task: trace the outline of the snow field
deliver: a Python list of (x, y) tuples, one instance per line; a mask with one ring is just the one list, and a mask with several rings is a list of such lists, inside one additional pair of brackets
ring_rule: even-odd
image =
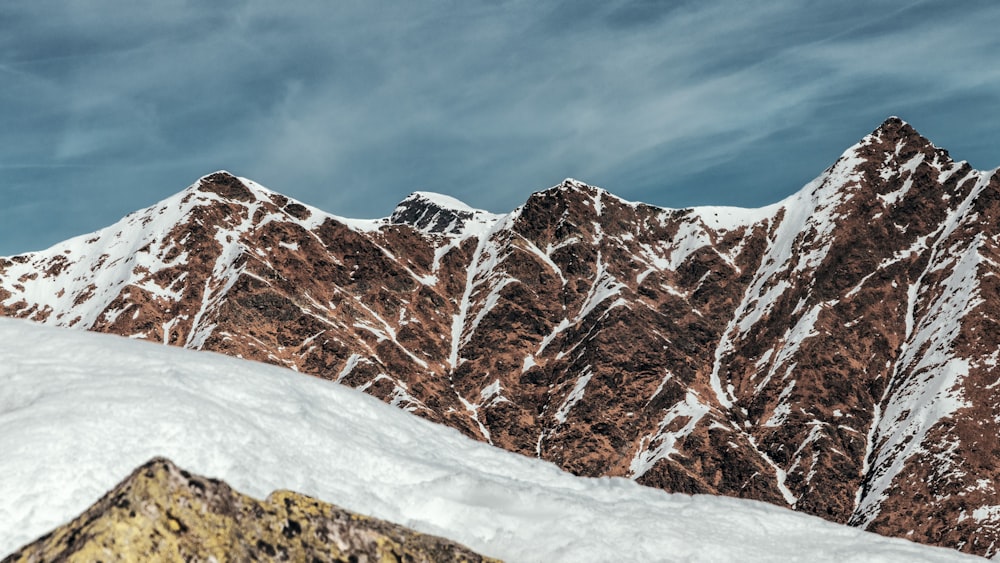
[(261, 498), (276, 489), (291, 489), (364, 513), (451, 538), (483, 553), (513, 561), (838, 561), (895, 562), (967, 560), (963, 554), (870, 534), (758, 502), (703, 496), (672, 495), (618, 478), (586, 479), (560, 472), (554, 465), (503, 451), (469, 439), (451, 429), (437, 426), (341, 385), (262, 364), (105, 335), (40, 326), (24, 321), (0, 318), (0, 553), (7, 553), (79, 514), (142, 462), (161, 454), (191, 472), (223, 479), (239, 491)]

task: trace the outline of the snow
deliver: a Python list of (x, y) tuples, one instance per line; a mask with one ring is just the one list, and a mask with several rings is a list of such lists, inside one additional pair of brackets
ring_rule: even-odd
[(523, 361), (521, 373), (526, 373), (532, 368), (538, 365), (535, 361), (535, 357), (529, 354), (525, 357)]
[(353, 296), (354, 302), (366, 312), (380, 324), (383, 330), (371, 325), (367, 319), (362, 319), (358, 322), (354, 324), (354, 326), (370, 332), (375, 335), (379, 342), (386, 340), (391, 340), (393, 344), (407, 355), (412, 360), (423, 368), (428, 368), (427, 362), (414, 354), (414, 352), (405, 347), (398, 340), (396, 331), (392, 327), (392, 325), (376, 312), (365, 304), (358, 296)]
[[(900, 356), (894, 365), (887, 388), (894, 392), (890, 401), (876, 412), (869, 435), (870, 448), (866, 457), (871, 471), (863, 493), (858, 496), (852, 520), (867, 526), (879, 515), (883, 501), (894, 480), (902, 471), (908, 458), (924, 451), (922, 442), (932, 428), (968, 404), (960, 391), (962, 381), (970, 371), (970, 360), (954, 356), (954, 349), (963, 318), (983, 301), (977, 275), (983, 257), (979, 252), (986, 242), (981, 232), (969, 241), (947, 248), (943, 246), (964, 223), (975, 221), (975, 215), (970, 213), (973, 203), (991, 179), (983, 174), (970, 194), (946, 218), (931, 248), (931, 255), (924, 270), (908, 288), (905, 322), (906, 340), (902, 343)], [(938, 289), (932, 295), (920, 318), (915, 314), (917, 296)], [(948, 267), (949, 275), (936, 284), (925, 284), (926, 274)], [(910, 374), (905, 380), (900, 374)]]
[(992, 505), (982, 506), (977, 508), (973, 511), (972, 518), (979, 522), (987, 522), (995, 520), (1000, 516), (1000, 506)]
[(538, 350), (535, 354), (535, 356), (540, 356), (551, 342), (562, 332), (573, 325), (571, 323), (568, 319), (564, 318), (553, 328), (552, 332), (544, 337), (540, 343)]
[(565, 423), (568, 413), (583, 397), (585, 389), (594, 374), (588, 365), (583, 374), (577, 379), (573, 388), (557, 411), (554, 416), (560, 424)]
[(432, 424), (348, 388), (277, 367), (105, 335), (40, 326), (21, 320), (0, 319), (0, 476), (0, 553), (8, 553), (81, 512), (140, 464), (156, 455), (165, 455), (189, 471), (227, 481), (239, 491), (261, 498), (277, 488), (295, 490), (348, 508), (453, 539), (483, 553), (513, 561), (599, 561), (622, 560), (699, 561), (961, 561), (966, 555), (878, 536), (758, 502), (703, 496), (672, 495), (618, 478), (586, 479), (560, 472), (554, 465), (503, 451), (469, 439), (454, 430)]
[[(253, 194), (256, 201), (244, 204), (242, 210), (229, 216), (209, 233), (221, 246), (221, 252), (213, 268), (213, 273), (203, 287), (195, 287), (181, 277), (164, 288), (156, 282), (156, 274), (166, 269), (185, 265), (189, 256), (182, 246), (187, 245), (187, 237), (179, 241), (173, 240), (173, 229), (195, 219), (191, 215), (197, 208), (227, 200), (217, 194), (198, 189), (207, 175), (182, 191), (150, 207), (131, 214), (109, 227), (62, 242), (48, 249), (22, 256), (23, 262), (13, 262), (7, 269), (0, 285), (12, 293), (2, 304), (9, 307), (23, 303), (38, 305), (31, 317), (39, 321), (47, 311), (46, 323), (90, 329), (103, 313), (106, 320), (117, 318), (124, 310), (107, 310), (124, 287), (131, 285), (148, 292), (151, 299), (167, 303), (178, 302), (190, 291), (201, 292), (202, 305), (195, 318), (185, 346), (199, 348), (212, 332), (212, 325), (201, 325), (202, 316), (219, 304), (242, 270), (234, 264), (245, 249), (240, 244), (241, 235), (274, 220), (294, 223), (310, 232), (328, 219), (351, 222), (307, 205), (309, 217), (303, 221), (284, 212), (269, 214), (255, 221), (255, 216), (275, 194), (266, 188), (248, 179), (238, 178)], [(13, 281), (40, 271), (48, 272), (21, 286)], [(294, 244), (278, 243), (290, 249)], [(300, 203), (288, 197), (289, 203)]]
[(784, 423), (787, 416), (791, 414), (791, 407), (786, 401), (792, 392), (796, 384), (796, 380), (792, 380), (784, 387), (777, 400), (777, 404), (768, 420), (763, 423), (763, 427), (769, 428), (778, 427)]
[(502, 395), (502, 386), (498, 378), (493, 383), (486, 387), (480, 392), (480, 396), (484, 401), (492, 399), (491, 404), (498, 401), (507, 401)]
[[(199, 350), (215, 328), (214, 324), (205, 325), (200, 322), (203, 316), (212, 308), (221, 305), (225, 296), (237, 281), (244, 268), (236, 266), (243, 247), (239, 242), (239, 235), (220, 229), (215, 232), (214, 238), (222, 249), (213, 268), (211, 277), (207, 278), (202, 294), (202, 303), (192, 323), (192, 329), (184, 345)], [(245, 232), (250, 226), (240, 225), (240, 230)], [(247, 216), (252, 217), (255, 210), (251, 209)], [(215, 287), (211, 287), (214, 281)]]
[(748, 227), (765, 221), (774, 217), (784, 202), (758, 208), (746, 208), (722, 206), (702, 206), (690, 208), (693, 214), (698, 217), (705, 226), (717, 232), (726, 231), (732, 231), (742, 227)]
[(453, 370), (458, 367), (459, 355), (459, 350), (462, 343), (461, 339), (471, 305), (471, 298), (476, 286), (475, 277), (487, 242), (488, 234), (484, 233), (478, 236), (476, 248), (466, 274), (466, 282), (459, 305), (459, 310), (453, 317), (451, 331), (451, 342), (449, 358), (449, 364)]
[[(482, 321), (499, 302), (502, 290), (508, 285), (514, 283), (519, 283), (519, 280), (508, 277), (503, 277), (492, 284), (490, 291), (471, 323), (467, 330), (468, 336), (465, 343), (470, 339), (472, 335), (478, 328)], [(495, 269), (491, 267), (491, 271)]]
[(412, 193), (407, 199), (423, 200), (443, 209), (475, 213), (484, 211), (472, 207), (457, 199), (449, 196), (432, 192), (418, 191)]
[(336, 378), (335, 381), (339, 383), (353, 371), (361, 361), (365, 360), (365, 358), (359, 354), (351, 354), (345, 364), (341, 371)]
[[(770, 382), (781, 367), (785, 367), (783, 377), (788, 377), (793, 371), (795, 365), (792, 361), (795, 357), (801, 344), (806, 340), (819, 334), (814, 327), (822, 309), (827, 306), (831, 306), (836, 302), (822, 302), (813, 307), (799, 318), (794, 326), (788, 329), (780, 340), (776, 348), (777, 353), (766, 376), (755, 388), (755, 393), (760, 393)], [(761, 362), (768, 362), (772, 356), (772, 350), (768, 350), (757, 363), (758, 370), (761, 366)], [(784, 398), (785, 393), (781, 393)]]
[[(477, 245), (467, 270), (465, 288), (459, 304), (459, 311), (452, 317), (451, 338), (451, 351), (449, 357), (449, 365), (455, 370), (461, 361), (459, 353), (462, 346), (470, 341), (479, 324), (485, 317), (499, 302), (501, 290), (508, 285), (519, 281), (501, 273), (497, 276), (498, 265), (509, 255), (500, 253), (502, 246), (493, 239), (494, 235), (509, 227), (516, 216), (516, 211), (493, 223), (490, 228), (476, 233)], [(489, 288), (489, 293), (471, 321), (469, 317), (475, 305), (473, 298), (479, 288), (484, 285)]]
[(603, 302), (621, 292), (626, 286), (618, 281), (608, 270), (607, 265), (602, 259), (601, 251), (598, 251), (596, 260), (597, 266), (597, 271), (594, 277), (594, 281), (576, 318), (576, 323), (588, 317), (591, 312)]
[(560, 267), (552, 260), (550, 255), (544, 252), (528, 239), (519, 235), (518, 240), (521, 244), (523, 248), (539, 259), (551, 269), (560, 279), (564, 287), (567, 281)]
[(648, 406), (660, 393), (666, 385), (674, 376), (674, 374), (668, 370), (666, 370), (665, 375), (661, 382), (655, 391), (651, 394), (649, 399), (646, 402), (644, 406)]
[[(898, 174), (907, 173), (907, 177), (900, 189), (886, 194), (881, 194), (877, 196), (882, 202), (885, 207), (889, 207), (894, 206), (906, 196), (913, 184), (913, 174), (915, 171), (924, 160), (924, 153), (918, 153), (915, 157), (900, 167)], [(891, 169), (887, 168), (882, 172), (884, 180), (888, 180), (891, 175)]]
[(786, 485), (787, 475), (786, 471), (779, 466), (767, 454), (760, 450), (759, 446), (755, 438), (750, 435), (744, 435), (759, 454), (762, 460), (771, 466), (776, 475), (776, 484), (779, 490), (786, 502), (789, 506), (794, 506), (798, 499)]
[[(402, 201), (397, 207), (396, 212), (405, 207), (411, 202), (427, 207), (415, 222), (419, 223), (429, 219), (427, 228), (417, 228), (428, 234), (445, 237), (448, 242), (444, 246), (451, 246), (450, 242), (480, 235), (505, 216), (490, 213), (486, 211), (474, 208), (455, 198), (438, 193), (418, 191), (413, 193)], [(449, 211), (462, 218), (454, 218), (451, 223), (440, 232), (432, 229), (437, 220), (440, 210)], [(380, 226), (392, 222), (392, 217), (374, 221)]]
[[(700, 402), (696, 393), (689, 390), (684, 400), (679, 402), (669, 409), (659, 424), (657, 431), (654, 435), (644, 437), (638, 450), (630, 464), (630, 476), (634, 479), (639, 478), (651, 469), (661, 459), (667, 458), (673, 454), (679, 453), (676, 445), (693, 432), (699, 421), (710, 411), (709, 407)], [(677, 430), (669, 431), (665, 429), (673, 426), (673, 422), (678, 419), (685, 420), (684, 426)]]
[(669, 261), (666, 265), (672, 271), (677, 271), (680, 267), (694, 252), (703, 247), (711, 245), (712, 242), (706, 230), (699, 224), (692, 222), (685, 222), (680, 224), (677, 234), (673, 238), (672, 242), (674, 247), (670, 254)]
[[(709, 383), (720, 404), (729, 409), (733, 404), (732, 394), (723, 385), (723, 361), (735, 348), (734, 343), (765, 318), (779, 298), (791, 285), (785, 280), (794, 278), (799, 273), (815, 268), (827, 254), (832, 243), (832, 234), (839, 220), (836, 211), (840, 204), (851, 197), (851, 187), (856, 185), (858, 176), (856, 169), (865, 160), (859, 154), (860, 147), (867, 142), (867, 138), (843, 153), (835, 164), (796, 193), (771, 207), (760, 209), (761, 215), (736, 215), (736, 217), (765, 219), (776, 216), (778, 210), (784, 209), (784, 214), (769, 240), (769, 245), (731, 320), (723, 332), (715, 351)], [(814, 231), (814, 245), (809, 252), (801, 252), (800, 234)], [(764, 210), (770, 210), (771, 215), (763, 215)]]
[(479, 405), (469, 401), (460, 395), (458, 395), (459, 400), (471, 415), (471, 417), (476, 423), (481, 433), (488, 443), (492, 444), (491, 434), (479, 418)]

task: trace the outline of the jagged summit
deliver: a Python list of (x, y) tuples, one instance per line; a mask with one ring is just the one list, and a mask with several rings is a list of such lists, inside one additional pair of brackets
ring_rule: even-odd
[(895, 115), (891, 115), (884, 120), (884, 121), (875, 131), (898, 129), (905, 127), (912, 129), (908, 122)]
[(915, 140), (919, 139), (922, 144), (930, 142), (924, 137), (909, 123), (897, 116), (890, 116), (869, 134), (864, 138), (874, 137), (886, 141), (893, 141), (901, 139), (911, 139)]
[(225, 171), (220, 171), (207, 175), (200, 179), (196, 189), (200, 191), (214, 193), (226, 199), (247, 202), (254, 202), (256, 198), (251, 190), (245, 183), (235, 176)]
[(553, 193), (566, 194), (576, 194), (582, 197), (588, 197), (592, 199), (598, 197), (609, 196), (624, 201), (604, 189), (573, 178), (566, 178), (561, 183), (536, 193), (539, 194)]
[(891, 116), (872, 132), (861, 140), (856, 146), (861, 148), (860, 152), (868, 158), (874, 160), (880, 155), (883, 159), (879, 164), (888, 163), (891, 159), (901, 163), (909, 160), (918, 153), (923, 153), (929, 160), (936, 160), (940, 167), (947, 168), (953, 163), (947, 150), (937, 147), (907, 122), (895, 116)]
[(590, 190), (594, 189), (594, 187), (585, 182), (575, 179), (576, 178), (566, 177), (560, 184), (556, 186), (556, 188), (569, 189), (577, 189)]
[[(539, 211), (550, 214), (582, 212), (595, 215), (601, 215), (606, 205), (633, 207), (640, 204), (628, 201), (613, 194), (604, 189), (573, 178), (567, 178), (559, 184), (533, 193), (518, 211), (532, 215)], [(662, 208), (655, 209), (667, 210)], [(646, 206), (652, 208), (655, 206)]]
[(413, 193), (399, 203), (387, 221), (392, 224), (406, 224), (422, 232), (430, 234), (456, 235), (464, 232), (470, 225), (488, 223), (496, 220), (497, 216), (485, 211), (473, 208), (452, 197), (435, 193), (418, 191)]
[(412, 202), (420, 202), (441, 208), (456, 211), (474, 213), (484, 213), (484, 210), (476, 209), (457, 199), (440, 193), (421, 191), (417, 191), (412, 193), (399, 204), (402, 205)]
[[(214, 194), (226, 202), (241, 204), (251, 204), (259, 202), (265, 207), (272, 205), (286, 214), (298, 220), (305, 221), (314, 216), (319, 220), (334, 216), (269, 189), (249, 179), (236, 176), (224, 169), (204, 176), (182, 193), (195, 192)], [(164, 202), (171, 202), (170, 198)]]

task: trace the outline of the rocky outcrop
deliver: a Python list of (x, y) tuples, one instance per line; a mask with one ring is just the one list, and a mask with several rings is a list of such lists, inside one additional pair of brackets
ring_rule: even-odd
[(996, 503), (996, 435), (1000, 435), (997, 357), (1000, 341), (997, 282), (1000, 175), (954, 161), (903, 121), (891, 117), (793, 197), (763, 209), (705, 208), (670, 210), (627, 201), (573, 179), (534, 195), (507, 216), (490, 215), (440, 195), (414, 193), (387, 220), (361, 221), (335, 217), (223, 172), (207, 176), (185, 191), (100, 232), (40, 252), (0, 260), (0, 308), (4, 314), (266, 361), (343, 383), (497, 446), (549, 460), (579, 475), (621, 475), (671, 491), (725, 495), (763, 500), (882, 533), (989, 555), (1000, 550), (1000, 508)]
[(364, 561), (467, 562), (493, 561), (445, 539), (427, 535), (388, 522), (360, 515), (294, 492), (277, 491), (262, 502), (238, 493), (222, 482), (190, 474), (161, 457), (145, 463), (79, 517), (3, 559), (4, 563), (54, 561), (273, 561), (354, 562)]

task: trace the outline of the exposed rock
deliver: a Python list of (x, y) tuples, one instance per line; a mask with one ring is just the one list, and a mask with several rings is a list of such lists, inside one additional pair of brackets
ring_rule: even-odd
[(365, 561), (460, 562), (494, 561), (446, 539), (422, 534), (398, 525), (354, 513), (294, 492), (279, 491), (260, 501), (238, 493), (222, 482), (190, 474), (160, 457), (146, 463), (76, 519), (3, 559), (4, 563), (54, 561), (268, 561), (357, 562)]
[(401, 202), (396, 208), (390, 217), (389, 222), (393, 224), (404, 224), (424, 232), (432, 234), (458, 234), (462, 232), (467, 222), (484, 212), (470, 208), (456, 200), (435, 194), (415, 192)]
[(509, 450), (543, 458), (582, 475), (620, 475), (672, 491), (718, 494), (763, 500), (883, 533), (987, 555), (1000, 550), (1000, 506), (997, 501), (1000, 407), (997, 364), (1000, 347), (1000, 175), (954, 161), (904, 122), (892, 117), (794, 196), (764, 209), (703, 208), (673, 210), (632, 203), (573, 179), (531, 196), (524, 205), (501, 218), (434, 194), (413, 194), (387, 220), (359, 221), (333, 216), (224, 173), (213, 174), (182, 193), (88, 238), (0, 262), (0, 310), (3, 314), (208, 350), (274, 363), (340, 382)]
[(225, 198), (240, 201), (253, 202), (255, 198), (253, 194), (239, 179), (224, 171), (220, 171), (205, 177), (199, 183), (198, 189), (205, 192), (211, 192), (219, 195)]

